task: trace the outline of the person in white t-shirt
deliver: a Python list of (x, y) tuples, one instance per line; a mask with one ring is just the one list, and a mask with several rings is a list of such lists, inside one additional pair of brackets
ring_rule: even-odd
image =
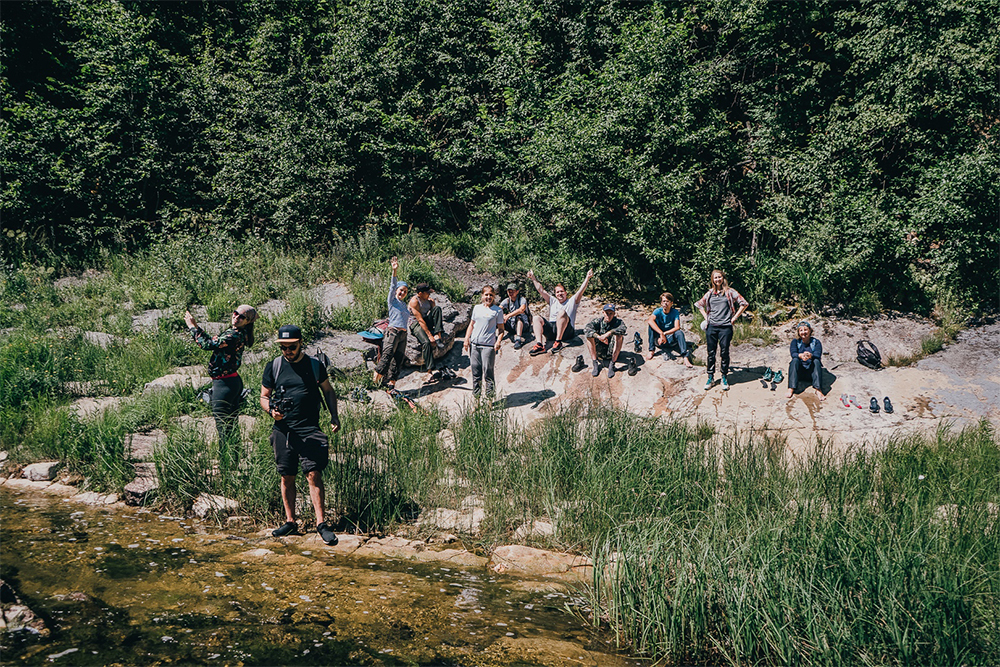
[(484, 376), (487, 396), (492, 396), (495, 392), (494, 368), (496, 355), (499, 351), (505, 333), (503, 311), (495, 304), (496, 296), (493, 285), (485, 285), (482, 290), (482, 303), (473, 307), (470, 325), (467, 330), (463, 345), (463, 349), (470, 357), (473, 380), (473, 393), (476, 398), (480, 397)]
[(529, 270), (527, 276), (533, 283), (541, 298), (549, 304), (548, 320), (535, 313), (532, 323), (536, 343), (529, 352), (533, 356), (544, 353), (546, 340), (552, 338), (553, 342), (550, 352), (555, 355), (565, 347), (565, 341), (576, 337), (575, 322), (576, 312), (583, 294), (593, 275), (593, 269), (587, 271), (585, 279), (573, 297), (568, 297), (566, 289), (561, 283), (556, 285), (551, 295), (545, 291), (541, 284), (535, 277), (533, 271)]

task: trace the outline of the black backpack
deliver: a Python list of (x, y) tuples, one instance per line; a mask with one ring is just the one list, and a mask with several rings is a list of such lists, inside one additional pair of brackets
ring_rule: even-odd
[(869, 368), (877, 370), (882, 367), (881, 356), (876, 346), (868, 340), (857, 341), (857, 359), (859, 363)]

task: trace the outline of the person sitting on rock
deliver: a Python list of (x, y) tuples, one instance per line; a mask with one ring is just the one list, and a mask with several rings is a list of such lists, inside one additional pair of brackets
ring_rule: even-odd
[(388, 315), (388, 326), (383, 339), (381, 356), (374, 370), (373, 379), (376, 386), (380, 386), (384, 378), (388, 377), (388, 391), (393, 393), (405, 354), (410, 313), (406, 303), (408, 288), (407, 283), (397, 280), (398, 260), (394, 255), (389, 262), (392, 270), (389, 293), (387, 297)]
[(335, 433), (340, 429), (336, 393), (330, 383), (326, 366), (304, 353), (301, 329), (294, 325), (282, 325), (277, 332), (281, 354), (264, 368), (260, 401), (261, 408), (274, 419), (270, 438), (278, 472), (281, 477), (280, 488), (287, 521), (271, 533), (278, 538), (297, 532), (296, 511), (296, 476), (300, 466), (306, 477), (320, 537), (329, 546), (339, 542), (332, 525), (326, 523), (324, 511), (325, 491), (322, 474), (329, 462), (328, 436), (319, 426), (320, 403), (324, 401), (330, 413), (331, 431)]
[(536, 341), (530, 352), (532, 356), (543, 353), (545, 349), (545, 340), (554, 339), (550, 352), (555, 355), (565, 347), (565, 341), (570, 340), (576, 336), (575, 323), (576, 312), (583, 294), (593, 275), (593, 269), (587, 271), (585, 279), (573, 297), (568, 297), (566, 287), (560, 283), (555, 286), (552, 296), (546, 292), (541, 284), (535, 277), (533, 271), (529, 270), (527, 276), (533, 283), (541, 298), (547, 302), (549, 308), (547, 320), (537, 313), (532, 319), (533, 331)]
[(684, 333), (681, 329), (680, 313), (676, 307), (673, 295), (665, 291), (660, 298), (661, 307), (655, 309), (647, 321), (648, 354), (647, 359), (652, 359), (656, 352), (657, 347), (662, 348), (667, 358), (674, 359), (669, 347), (675, 345), (685, 366), (692, 367)]
[(507, 298), (503, 299), (500, 304), (504, 320), (504, 329), (514, 338), (513, 348), (518, 351), (523, 345), (523, 334), (525, 326), (529, 323), (528, 306), (526, 298), (519, 293), (518, 285), (513, 282), (507, 285)]
[(608, 377), (613, 378), (616, 372), (615, 365), (622, 348), (626, 330), (626, 326), (622, 320), (616, 316), (616, 308), (614, 304), (605, 304), (603, 308), (603, 315), (591, 320), (586, 326), (584, 332), (584, 341), (593, 366), (592, 374), (595, 378), (599, 375), (602, 361), (608, 361)]
[(788, 374), (788, 388), (787, 397), (791, 398), (797, 389), (800, 375), (811, 377), (812, 386), (816, 395), (819, 400), (826, 400), (821, 388), (822, 366), (822, 346), (819, 340), (812, 336), (813, 330), (811, 324), (807, 321), (802, 321), (797, 326), (797, 337), (790, 342), (790, 354), (791, 358)]
[(445, 344), (442, 339), (443, 327), (442, 310), (431, 297), (432, 288), (428, 283), (422, 282), (413, 287), (416, 293), (410, 300), (408, 305), (411, 316), (410, 329), (421, 345), (421, 352), (426, 374), (425, 383), (440, 379), (441, 375), (440, 370), (435, 374), (435, 348), (443, 349)]

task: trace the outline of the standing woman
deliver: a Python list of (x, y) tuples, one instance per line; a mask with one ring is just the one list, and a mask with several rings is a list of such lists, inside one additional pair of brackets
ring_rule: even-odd
[(728, 391), (729, 385), (727, 378), (730, 362), (730, 346), (733, 336), (733, 326), (748, 306), (748, 302), (734, 289), (729, 286), (723, 271), (716, 269), (710, 275), (710, 290), (694, 305), (701, 311), (707, 325), (706, 332), (707, 366), (708, 379), (704, 388), (708, 390), (714, 385), (716, 350), (717, 346), (721, 354), (721, 383), (723, 391)]
[(486, 391), (487, 395), (493, 395), (495, 391), (494, 363), (505, 333), (503, 311), (495, 304), (496, 296), (493, 285), (485, 285), (482, 290), (482, 303), (473, 307), (471, 318), (471, 323), (467, 330), (463, 347), (465, 352), (470, 355), (470, 362), (473, 378), (473, 395), (478, 398), (481, 392), (482, 381), (485, 375)]
[(407, 333), (410, 317), (410, 312), (407, 305), (408, 285), (397, 278), (398, 260), (394, 255), (390, 261), (392, 272), (387, 300), (388, 312), (388, 326), (383, 341), (381, 357), (374, 371), (373, 380), (378, 387), (388, 375), (388, 392), (395, 392), (395, 384), (404, 359), (407, 341)]
[(220, 468), (233, 468), (238, 463), (239, 443), (238, 438), (239, 430), (237, 417), (243, 396), (243, 382), (238, 373), (245, 348), (253, 347), (254, 339), (254, 323), (257, 318), (257, 312), (252, 306), (244, 304), (237, 307), (231, 315), (231, 327), (215, 337), (209, 337), (198, 325), (189, 311), (185, 311), (185, 321), (196, 343), (203, 349), (213, 351), (207, 369), (212, 379), (211, 406), (219, 437), (219, 448)]

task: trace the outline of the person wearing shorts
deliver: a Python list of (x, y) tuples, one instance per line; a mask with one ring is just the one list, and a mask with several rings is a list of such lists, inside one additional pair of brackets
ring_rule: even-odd
[(322, 474), (329, 462), (328, 436), (319, 426), (320, 403), (325, 402), (330, 413), (332, 433), (340, 429), (336, 397), (324, 365), (307, 356), (304, 352), (300, 327), (293, 325), (282, 325), (277, 334), (282, 355), (264, 367), (260, 405), (274, 420), (270, 439), (274, 452), (276, 466), (281, 479), (281, 493), (287, 521), (272, 532), (273, 536), (280, 537), (297, 532), (296, 507), (296, 477), (300, 467), (305, 475), (320, 537), (330, 546), (338, 542), (333, 527), (325, 521), (325, 490)]
[(549, 308), (547, 320), (538, 314), (534, 315), (532, 322), (536, 343), (529, 352), (532, 356), (544, 353), (546, 340), (554, 340), (550, 350), (551, 354), (558, 354), (565, 346), (565, 341), (576, 338), (575, 322), (576, 312), (583, 294), (593, 275), (593, 269), (587, 271), (585, 279), (573, 297), (568, 296), (565, 286), (557, 283), (551, 295), (545, 291), (541, 284), (535, 277), (533, 271), (529, 270), (527, 276), (533, 283), (541, 298), (547, 302)]

